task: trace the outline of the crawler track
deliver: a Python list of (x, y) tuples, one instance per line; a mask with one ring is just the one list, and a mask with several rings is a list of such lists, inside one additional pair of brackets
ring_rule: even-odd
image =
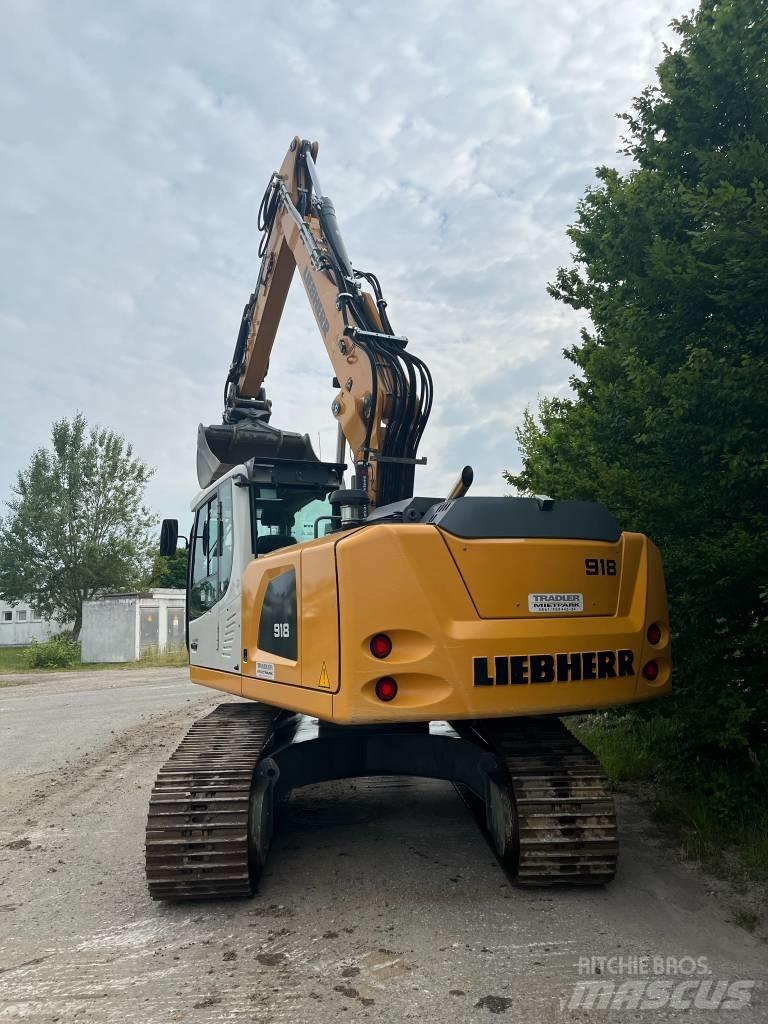
[(249, 840), (252, 780), (259, 759), (272, 734), (276, 711), (270, 707), (252, 702), (223, 704), (193, 725), (173, 755), (161, 769), (151, 795), (146, 833), (146, 875), (151, 896), (155, 899), (176, 900), (247, 896), (253, 893), (255, 879)]
[[(223, 704), (194, 725), (158, 775), (150, 800), (146, 837), (146, 876), (153, 899), (181, 900), (247, 896), (253, 893), (259, 865), (264, 863), (272, 829), (258, 797), (268, 779), (256, 775), (262, 755), (277, 757), (272, 739), (280, 712), (266, 705), (251, 702)], [(563, 883), (591, 885), (609, 882), (615, 874), (618, 846), (615, 811), (606, 776), (598, 762), (556, 718), (513, 718), (460, 724), (464, 736), (476, 745), (478, 757), (487, 758), (490, 749), (495, 754), (499, 770), (494, 785), (501, 788), (501, 802), (507, 809), (501, 819), (494, 817), (491, 831), (500, 856), (519, 884), (535, 886)], [(469, 802), (478, 813), (477, 798)], [(341, 730), (337, 742), (347, 742)], [(500, 831), (495, 831), (497, 821), (504, 822)], [(477, 814), (485, 825), (486, 813)]]
[(608, 882), (614, 877), (618, 852), (618, 836), (615, 810), (606, 775), (596, 758), (556, 718), (526, 719), (518, 718), (477, 723), (477, 731), (504, 761), (511, 780), (516, 819), (516, 863), (509, 864), (519, 884), (536, 886), (560, 883), (595, 885)]

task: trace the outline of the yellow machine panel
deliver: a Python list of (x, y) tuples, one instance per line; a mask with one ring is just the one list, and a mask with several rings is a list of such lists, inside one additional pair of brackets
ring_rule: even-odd
[(338, 691), (340, 682), (338, 595), (336, 581), (335, 544), (330, 537), (303, 545), (302, 553), (302, 615), (300, 625), (302, 659), (301, 670), (302, 683), (304, 687), (321, 690), (325, 694), (332, 694)]
[[(335, 559), (335, 538), (325, 538), (296, 547), (282, 549), (250, 563), (243, 577), (243, 696), (328, 719), (332, 717), (332, 694), (339, 688), (338, 610)], [(288, 626), (296, 630), (296, 656), (282, 656), (260, 645), (260, 626), (269, 584), (291, 572), (296, 574), (296, 604)]]
[[(593, 544), (587, 548), (582, 540), (506, 539), (502, 541), (492, 538), (468, 540), (443, 533), (445, 541), (480, 618), (539, 618), (543, 615), (559, 615), (557, 607), (547, 612), (547, 595), (556, 579), (558, 590), (566, 593), (581, 594), (585, 591), (585, 564), (591, 550), (595, 573), (587, 578), (589, 591), (584, 594), (583, 613), (589, 615), (615, 615), (620, 590), (622, 557), (624, 545), (621, 539), (615, 544)], [(605, 574), (598, 573), (602, 561)]]
[[(296, 649), (292, 656), (276, 653), (274, 649), (267, 649), (261, 625), (266, 608), (268, 612), (272, 592), (291, 576), (294, 582), (295, 617), (300, 620), (302, 603), (301, 578), (301, 548), (286, 548), (269, 556), (252, 562), (247, 568), (243, 576), (242, 619), (243, 623), (242, 636), (243, 648), (247, 655), (243, 662), (243, 675), (272, 681), (279, 680), (282, 684), (297, 687), (302, 685), (301, 664), (302, 637), (300, 630), (294, 638)], [(274, 632), (270, 629), (268, 640), (275, 640)]]
[[(483, 577), (478, 593), (468, 587), (455, 566), (446, 535), (431, 526), (383, 526), (357, 532), (337, 546), (341, 613), (342, 685), (332, 704), (335, 722), (480, 718), (555, 713), (612, 706), (655, 696), (669, 689), (670, 673), (666, 601), (658, 551), (643, 535), (624, 534), (620, 545), (631, 552), (629, 561), (640, 568), (620, 581), (612, 599), (624, 608), (623, 614), (604, 614), (598, 622), (588, 609), (605, 606), (606, 583), (583, 576), (578, 583), (584, 595), (585, 612), (566, 615), (520, 613), (521, 593), (515, 579), (538, 581), (548, 591), (541, 565), (542, 545), (535, 541), (485, 541), (486, 551), (495, 550), (496, 571)], [(369, 638), (381, 631), (392, 637), (392, 653), (382, 662), (370, 655)], [(385, 705), (375, 697), (375, 681), (385, 674), (396, 678), (398, 695)], [(616, 557), (616, 547), (582, 542), (580, 553), (582, 564), (586, 557)], [(375, 564), (387, 566), (387, 573), (378, 573), (375, 604), (364, 600), (370, 577), (365, 568)], [(645, 634), (650, 621), (661, 623), (662, 639), (651, 651)], [(548, 546), (574, 561), (574, 541), (549, 541)], [(642, 667), (653, 658), (660, 669), (653, 683), (642, 678)], [(479, 615), (477, 603), (507, 614), (494, 618)], [(550, 569), (549, 580), (561, 578)]]
[[(383, 523), (273, 553), (250, 564), (243, 578), (243, 641), (249, 655), (243, 664), (244, 695), (346, 724), (488, 718), (568, 712), (620, 705), (660, 695), (670, 688), (669, 634), (663, 577), (657, 548), (641, 534), (624, 533), (616, 544), (568, 540), (461, 540), (433, 526)], [(258, 646), (259, 627), (269, 582), (293, 570), (298, 583), (294, 618), (298, 630), (296, 656), (288, 659)], [(581, 599), (583, 610), (566, 613), (545, 610), (555, 580), (559, 594)], [(376, 696), (376, 682), (385, 675), (397, 681), (397, 695), (386, 703)], [(373, 636), (384, 633), (391, 640), (392, 652), (381, 660), (370, 651)], [(655, 680), (644, 679), (642, 668), (653, 659), (659, 668)], [(651, 622), (660, 625), (659, 643), (651, 645), (646, 634)], [(594, 560), (605, 565), (606, 575), (586, 575)], [(543, 602), (541, 611), (530, 610), (529, 595)]]

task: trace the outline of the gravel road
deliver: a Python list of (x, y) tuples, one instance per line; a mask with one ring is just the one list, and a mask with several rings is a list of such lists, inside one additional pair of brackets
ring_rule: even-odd
[[(260, 1022), (419, 1021), (435, 1022), (597, 1020), (767, 1021), (768, 945), (735, 924), (728, 890), (676, 860), (635, 805), (621, 803), (622, 858), (616, 883), (603, 890), (523, 891), (510, 884), (453, 788), (445, 783), (389, 779), (328, 784), (296, 792), (284, 814), (258, 894), (252, 901), (178, 906), (154, 905), (145, 892), (142, 863), (144, 816), (154, 775), (191, 723), (223, 698), (186, 683), (182, 669), (62, 674), (0, 691), (0, 1020), (166, 1024), (173, 1022)], [(717, 997), (717, 982), (755, 981), (729, 998), (750, 1004), (741, 1009), (702, 1009), (702, 999)], [(636, 957), (674, 958), (655, 997), (644, 987), (654, 966)], [(580, 985), (606, 984), (591, 1009)], [(694, 958), (703, 958), (702, 976), (687, 974)], [(596, 965), (590, 958), (622, 958)]]

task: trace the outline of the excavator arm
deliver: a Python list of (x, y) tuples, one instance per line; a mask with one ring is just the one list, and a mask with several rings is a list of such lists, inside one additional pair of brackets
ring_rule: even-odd
[(343, 462), (347, 443), (354, 463), (354, 486), (367, 494), (370, 508), (412, 496), (415, 466), (418, 448), (432, 405), (432, 379), (426, 364), (406, 350), (407, 339), (394, 334), (377, 277), (353, 268), (338, 228), (333, 203), (321, 190), (316, 168), (317, 144), (295, 137), (280, 168), (270, 179), (259, 213), (261, 263), (256, 287), (246, 306), (225, 388), (224, 424), (236, 427), (253, 420), (268, 420), (271, 407), (263, 390), (269, 360), (294, 272), (297, 268), (339, 386), (331, 408), (339, 427), (338, 462)]

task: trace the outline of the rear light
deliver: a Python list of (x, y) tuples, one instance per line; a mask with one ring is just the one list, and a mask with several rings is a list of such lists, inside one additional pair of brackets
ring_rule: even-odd
[(381, 633), (374, 635), (370, 642), (370, 650), (374, 657), (381, 659), (385, 658), (392, 652), (392, 641), (388, 635)]
[(375, 688), (376, 696), (382, 701), (387, 702), (393, 700), (397, 693), (398, 688), (395, 679), (391, 677), (382, 677), (377, 682)]
[(655, 660), (651, 660), (643, 667), (642, 674), (646, 680), (653, 681), (657, 679), (659, 672), (659, 668), (658, 664)]
[(662, 633), (660, 625), (656, 623), (652, 623), (647, 630), (647, 638), (649, 643), (656, 646), (661, 641)]

